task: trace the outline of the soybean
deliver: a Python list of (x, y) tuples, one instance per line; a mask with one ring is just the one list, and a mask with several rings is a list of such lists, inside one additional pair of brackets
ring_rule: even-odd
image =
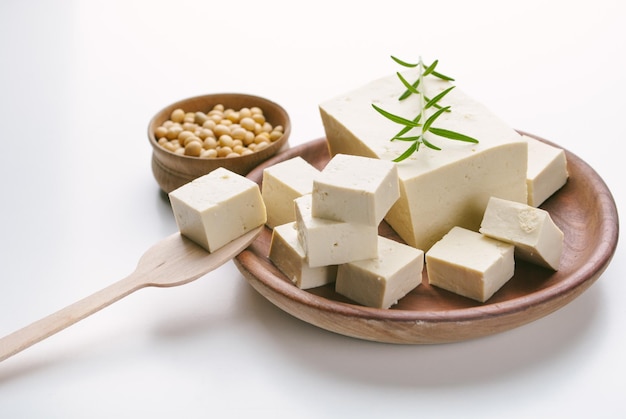
[(272, 126), (266, 119), (261, 109), (257, 107), (245, 107), (238, 110), (227, 108), (222, 104), (217, 104), (207, 112), (197, 111), (193, 112), (184, 110), (179, 108), (172, 111), (170, 118), (155, 129), (155, 136), (160, 146), (169, 151), (178, 154), (202, 158), (228, 158), (251, 154), (267, 147), (272, 143), (279, 140), (284, 134), (284, 128), (280, 125)]

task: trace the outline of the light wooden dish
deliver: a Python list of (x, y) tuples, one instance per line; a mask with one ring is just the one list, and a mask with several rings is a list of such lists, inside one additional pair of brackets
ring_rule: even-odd
[[(582, 160), (566, 150), (570, 177), (566, 185), (541, 206), (548, 211), (565, 236), (564, 249), (560, 269), (557, 273), (517, 260), (515, 276), (486, 303), (482, 304), (429, 285), (424, 270), (423, 283), (391, 309), (377, 309), (360, 306), (335, 293), (332, 284), (306, 291), (298, 289), (267, 259), (272, 232), (267, 227), (249, 248), (234, 258), (237, 267), (256, 290), (275, 305), (295, 317), (324, 329), (344, 335), (371, 341), (404, 344), (430, 344), (460, 341), (498, 333), (532, 322), (564, 306), (577, 297), (596, 281), (609, 264), (616, 249), (618, 238), (618, 215), (612, 195), (598, 174)], [(330, 158), (325, 139), (323, 138), (291, 149), (269, 160), (251, 172), (248, 177), (261, 184), (263, 168), (299, 155), (321, 170)], [(382, 235), (398, 237), (383, 221), (380, 231)], [(543, 142), (550, 142), (534, 136)]]
[[(288, 145), (288, 140), (291, 130), (290, 118), (285, 109), (273, 101), (257, 96), (235, 93), (220, 93), (191, 97), (171, 104), (160, 110), (150, 121), (148, 127), (148, 139), (153, 149), (152, 160), (152, 171), (155, 178), (162, 190), (168, 193), (182, 185), (219, 167), (223, 167), (244, 176), (251, 170), (278, 152), (286, 149)], [(187, 112), (198, 111), (208, 112), (215, 104), (222, 104), (226, 108), (238, 110), (244, 107), (258, 107), (262, 109), (267, 120), (272, 126), (283, 125), (284, 133), (280, 139), (274, 142), (267, 148), (246, 156), (227, 158), (202, 158), (175, 154), (161, 147), (157, 142), (155, 135), (156, 128), (169, 119), (173, 110), (180, 108)]]

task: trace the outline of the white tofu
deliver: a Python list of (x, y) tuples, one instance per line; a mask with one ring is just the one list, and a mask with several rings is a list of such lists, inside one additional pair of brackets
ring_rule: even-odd
[(563, 247), (564, 234), (555, 224), (547, 211), (527, 205), (496, 198), (492, 198), (489, 202), (481, 224), (480, 232), (485, 235), (515, 245), (515, 256), (530, 262), (554, 270), (558, 270)]
[(458, 227), (454, 227), (439, 241), (426, 252), (426, 266), (430, 284), (484, 303), (514, 275), (514, 246), (504, 242), (487, 237), (477, 232)]
[(337, 269), (337, 265), (315, 267), (311, 268), (307, 261), (305, 252), (298, 240), (295, 222), (285, 224), (274, 227), (270, 247), (269, 258), (282, 273), (286, 276), (298, 287), (302, 289), (308, 289), (328, 284), (335, 281)]
[(258, 185), (251, 180), (223, 168), (219, 168), (186, 184), (169, 193), (172, 208), (180, 233), (204, 248), (209, 252), (213, 252), (238, 237), (253, 229), (263, 225), (266, 221), (266, 210)]
[(308, 194), (294, 200), (296, 216), (296, 225), (298, 232), (298, 238), (305, 252), (310, 267), (315, 267), (341, 264), (356, 260), (373, 258), (377, 256), (378, 228), (374, 226), (330, 220), (313, 217), (311, 211), (312, 195)]
[(564, 150), (550, 145), (528, 136), (522, 136), (528, 143), (528, 158), (527, 181), (528, 195), (527, 204), (536, 207), (540, 206), (543, 202), (561, 188), (567, 182), (568, 176), (567, 162)]
[(339, 265), (335, 287), (336, 292), (362, 305), (378, 308), (389, 308), (412, 290), (421, 284), (424, 261), (424, 252), (414, 248), (383, 237), (378, 236), (378, 258), (362, 260)]
[(390, 161), (351, 155), (337, 154), (332, 158), (321, 172), (314, 178), (312, 196), (312, 216), (339, 221), (373, 225), (378, 225), (399, 197), (399, 185), (396, 165)]
[[(455, 225), (477, 231), (488, 201), (492, 195), (526, 204), (527, 143), (518, 133), (482, 105), (456, 87), (440, 103), (451, 106), (452, 112), (442, 114), (433, 126), (459, 132), (479, 139), (479, 145), (430, 136), (430, 141), (441, 147), (441, 152), (423, 146), (410, 158), (397, 164), (400, 186), (400, 196), (385, 218), (394, 230), (410, 245), (425, 250), (429, 248)], [(370, 83), (320, 104), (320, 112), (331, 154), (351, 154), (390, 160), (399, 156), (409, 145), (403, 141), (389, 141), (402, 127), (383, 117), (372, 108), (372, 103), (392, 113), (412, 119), (417, 115), (419, 108), (418, 95), (413, 95), (402, 101), (397, 100), (405, 89), (395, 74)], [(430, 98), (449, 87), (449, 83), (429, 76), (425, 78), (426, 93)], [(406, 72), (405, 77), (412, 81), (417, 77)]]
[(262, 191), (262, 195), (267, 211), (267, 226), (271, 228), (280, 225), (295, 221), (295, 217), (293, 200), (303, 195), (311, 193), (313, 185), (313, 179), (319, 172), (316, 168), (299, 156), (295, 157), (266, 168), (263, 172)]

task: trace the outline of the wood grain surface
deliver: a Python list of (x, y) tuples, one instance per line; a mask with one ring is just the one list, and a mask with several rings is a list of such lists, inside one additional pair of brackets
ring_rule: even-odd
[[(286, 312), (306, 322), (339, 334), (372, 341), (405, 344), (427, 344), (460, 341), (502, 332), (536, 320), (564, 306), (582, 293), (598, 279), (610, 262), (617, 246), (619, 225), (616, 207), (612, 195), (604, 182), (593, 169), (577, 156), (565, 149), (570, 177), (566, 185), (540, 206), (549, 211), (555, 223), (564, 233), (564, 248), (559, 272), (555, 272), (517, 260), (515, 274), (488, 302), (480, 303), (428, 285), (426, 270), (422, 273), (424, 282), (390, 309), (375, 309), (361, 306), (334, 292), (334, 284), (304, 291), (297, 288), (268, 260), (271, 232), (267, 227), (251, 246), (236, 257), (235, 264), (252, 286), (268, 300)], [(263, 168), (299, 155), (321, 170), (330, 158), (325, 138), (320, 138), (277, 155), (249, 173), (248, 177), (261, 184)], [(394, 231), (384, 221), (379, 229), (382, 235), (398, 239)], [(552, 145), (553, 143), (528, 133), (524, 133)]]

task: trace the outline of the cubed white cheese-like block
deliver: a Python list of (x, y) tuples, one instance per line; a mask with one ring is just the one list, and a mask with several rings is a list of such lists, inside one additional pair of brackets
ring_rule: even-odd
[(514, 245), (487, 237), (477, 232), (454, 226), (443, 238), (430, 248), (426, 254), (426, 266), (430, 284), (452, 292), (484, 303), (514, 275)]
[(489, 202), (481, 224), (480, 232), (485, 235), (514, 245), (516, 256), (526, 261), (558, 271), (563, 248), (564, 234), (556, 225), (547, 211), (527, 205), (496, 198), (492, 198)]
[(286, 224), (275, 226), (273, 230), (269, 254), (269, 258), (279, 270), (293, 282), (298, 287), (302, 289), (308, 289), (328, 284), (335, 281), (337, 269), (337, 265), (315, 267), (313, 268), (309, 266), (304, 250), (298, 240), (295, 222), (291, 222)]
[(400, 193), (399, 188), (397, 168), (394, 162), (353, 155), (337, 154), (332, 158), (321, 172), (314, 178), (312, 195), (313, 199), (312, 212), (313, 216), (338, 221), (350, 222), (373, 225), (378, 225), (398, 198)]
[[(451, 111), (442, 114), (432, 126), (459, 132), (477, 139), (478, 144), (450, 140), (428, 134), (430, 141), (443, 149), (439, 151), (423, 146), (409, 158), (397, 164), (401, 195), (384, 219), (409, 244), (425, 251), (454, 226), (460, 226), (477, 231), (489, 199), (492, 195), (526, 204), (527, 144), (521, 135), (481, 104), (456, 87), (441, 100), (441, 105), (451, 106)], [(402, 154), (409, 145), (406, 141), (389, 141), (402, 127), (380, 115), (372, 107), (372, 103), (394, 114), (412, 119), (419, 113), (419, 98), (415, 94), (402, 101), (397, 100), (406, 89), (395, 74), (375, 81), (326, 101), (320, 105), (320, 112), (331, 154), (351, 154), (392, 160)], [(434, 97), (452, 84), (429, 76), (423, 79), (427, 97)], [(411, 71), (403, 73), (407, 80), (412, 81), (418, 77)], [(406, 136), (414, 135), (410, 131)]]
[(412, 290), (421, 284), (424, 261), (424, 252), (407, 245), (379, 236), (378, 241), (378, 256), (375, 258), (347, 263), (339, 266), (335, 286), (336, 292), (362, 305), (378, 308), (389, 308), (395, 304)]
[(190, 182), (169, 193), (170, 201), (177, 225), (181, 234), (192, 240), (210, 252), (214, 251), (251, 230), (262, 225), (266, 222), (266, 211), (259, 187), (255, 182), (240, 175), (223, 168), (219, 168)]
[(266, 168), (263, 172), (262, 191), (262, 195), (267, 211), (267, 226), (271, 228), (280, 225), (295, 221), (295, 217), (293, 200), (303, 195), (311, 193), (313, 185), (313, 179), (319, 172), (316, 168), (299, 156), (295, 157)]
[(564, 150), (550, 145), (529, 136), (522, 136), (528, 143), (528, 158), (527, 181), (528, 195), (527, 204), (535, 207), (539, 206), (547, 199), (566, 184), (569, 175), (568, 173), (566, 157)]
[(357, 260), (377, 257), (378, 230), (377, 226), (343, 222), (314, 217), (311, 212), (312, 196), (308, 194), (294, 200), (296, 215), (296, 225), (298, 232), (298, 238), (305, 252), (310, 267), (315, 267), (331, 265), (337, 265)]

